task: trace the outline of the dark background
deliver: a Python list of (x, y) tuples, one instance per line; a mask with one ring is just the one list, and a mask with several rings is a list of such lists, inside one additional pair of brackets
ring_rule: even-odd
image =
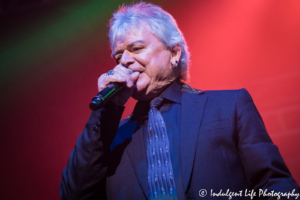
[[(1, 93), (0, 176), (0, 200), (27, 199), (48, 200), (59, 199), (59, 184), (62, 171), (66, 164), (71, 151), (90, 114), (88, 106), (91, 99), (97, 92), (97, 78), (116, 65), (110, 57), (110, 51), (107, 34), (108, 30), (107, 25), (113, 11), (117, 10), (118, 6), (127, 1), (112, 0), (108, 1), (94, 0), (20, 0), (10, 1), (0, 1), (0, 89)], [(190, 48), (192, 61), (190, 69), (191, 78), (189, 84), (201, 90), (246, 88), (251, 94), (262, 116), (268, 131), (273, 141), (279, 148), (285, 161), (296, 181), (300, 184), (299, 158), (300, 120), (300, 96), (299, 92), (300, 74), (300, 1), (260, 0), (229, 1), (213, 0), (184, 1), (174, 0), (151, 1), (173, 14), (186, 38)], [(124, 117), (131, 113), (135, 100), (130, 100), (126, 106)]]

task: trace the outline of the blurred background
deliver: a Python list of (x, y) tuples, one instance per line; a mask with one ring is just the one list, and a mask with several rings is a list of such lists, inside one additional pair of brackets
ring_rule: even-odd
[[(1, 93), (0, 176), (0, 199), (6, 200), (25, 199), (59, 200), (59, 186), (62, 170), (66, 166), (69, 155), (90, 114), (89, 103), (91, 99), (97, 92), (97, 80), (99, 76), (115, 66), (115, 62), (111, 59), (107, 33), (108, 29), (107, 25), (112, 13), (117, 10), (118, 6), (132, 1), (108, 0), (0, 0), (0, 89)], [(245, 88), (250, 92), (273, 141), (278, 147), (295, 180), (300, 184), (300, 158), (299, 154), (300, 128), (300, 51), (300, 0), (245, 0), (241, 1), (203, 0), (192, 1), (166, 0), (154, 0), (149, 2), (159, 5), (174, 16), (187, 40), (191, 52), (190, 85), (196, 88), (204, 90), (234, 89)], [(126, 105), (124, 117), (129, 116), (136, 102), (131, 99)]]

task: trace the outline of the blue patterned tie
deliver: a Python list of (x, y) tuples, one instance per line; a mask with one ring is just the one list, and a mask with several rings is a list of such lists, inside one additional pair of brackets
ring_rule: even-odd
[(177, 199), (177, 197), (174, 179), (172, 165), (170, 156), (169, 141), (164, 121), (161, 114), (157, 108), (163, 101), (163, 97), (157, 97), (150, 102), (150, 108), (148, 122), (147, 148), (148, 174), (148, 180), (150, 188), (150, 200), (154, 199), (165, 200), (170, 200)]

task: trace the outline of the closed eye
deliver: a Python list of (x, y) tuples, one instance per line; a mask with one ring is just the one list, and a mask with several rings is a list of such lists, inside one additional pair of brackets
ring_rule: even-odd
[(138, 52), (143, 49), (145, 48), (142, 46), (135, 46), (131, 48), (131, 51), (134, 52)]
[(119, 57), (115, 57), (115, 60), (118, 65), (121, 58), (121, 56), (117, 56)]
[(136, 51), (143, 49), (140, 47), (136, 47), (131, 50)]

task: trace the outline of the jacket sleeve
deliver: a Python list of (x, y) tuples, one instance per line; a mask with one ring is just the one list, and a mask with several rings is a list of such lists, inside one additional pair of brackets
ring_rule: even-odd
[(74, 148), (71, 153), (66, 167), (64, 168), (60, 185), (60, 198), (63, 200), (71, 200), (99, 199), (106, 199), (105, 188), (105, 179), (110, 153), (110, 146), (117, 132), (119, 123), (125, 106), (119, 106), (110, 102), (101, 110), (93, 111), (83, 131), (79, 136), (77, 140)]
[[(272, 143), (272, 141), (267, 132), (260, 115), (257, 110), (249, 93), (243, 88), (239, 93), (237, 105), (237, 118), (238, 140), (238, 146), (240, 157), (242, 161), (246, 175), (247, 181), (250, 188), (256, 191), (256, 196), (259, 199), (277, 199), (277, 196), (272, 195), (268, 197), (266, 194), (271, 194), (272, 191), (280, 193), (278, 194), (291, 193), (299, 193), (299, 187), (292, 177), (280, 154), (278, 147)], [(280, 199), (288, 199), (287, 196), (281, 196)], [(289, 199), (295, 199), (296, 197), (291, 197), (290, 195)]]

